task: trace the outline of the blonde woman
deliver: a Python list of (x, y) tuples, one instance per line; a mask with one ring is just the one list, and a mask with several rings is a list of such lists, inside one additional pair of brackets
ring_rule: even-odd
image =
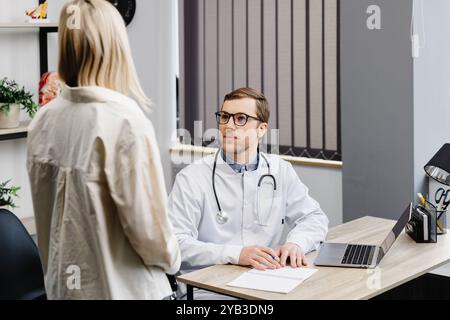
[(46, 288), (49, 299), (163, 299), (172, 293), (165, 273), (175, 274), (180, 266), (179, 249), (167, 216), (166, 192), (157, 144), (152, 126), (139, 106), (145, 108), (150, 104), (139, 84), (132, 57), (123, 20), (117, 10), (105, 0), (77, 0), (69, 3), (62, 10), (59, 29), (59, 76), (64, 85), (60, 96), (40, 110), (30, 126), (27, 162), (37, 226), (39, 248), (46, 278)]

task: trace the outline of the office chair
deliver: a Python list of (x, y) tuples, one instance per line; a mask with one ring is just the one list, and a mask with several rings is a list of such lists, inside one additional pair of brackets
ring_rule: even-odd
[(172, 294), (170, 297), (170, 300), (177, 300), (177, 296), (178, 284), (175, 275), (172, 275), (166, 274), (167, 278), (169, 282), (173, 293)]
[(37, 246), (19, 219), (12, 213), (4, 209), (0, 209), (0, 300), (46, 300), (46, 296), (43, 271)]

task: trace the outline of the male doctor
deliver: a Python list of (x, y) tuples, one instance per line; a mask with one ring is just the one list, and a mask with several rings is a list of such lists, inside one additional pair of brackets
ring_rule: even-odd
[(209, 266), (221, 264), (232, 264), (250, 267), (260, 270), (275, 269), (289, 265), (295, 268), (307, 265), (305, 254), (318, 248), (328, 232), (328, 220), (317, 202), (309, 196), (307, 187), (301, 182), (292, 165), (276, 156), (259, 152), (259, 141), (267, 132), (270, 113), (270, 108), (267, 100), (263, 95), (250, 88), (241, 88), (225, 96), (221, 111), (216, 114), (220, 135), (221, 150), (190, 165), (178, 174), (169, 199), (169, 214), (180, 246), (182, 259), (181, 274)]

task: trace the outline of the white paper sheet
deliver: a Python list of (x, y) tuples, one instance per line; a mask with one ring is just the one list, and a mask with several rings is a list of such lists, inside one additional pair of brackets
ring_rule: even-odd
[(263, 271), (255, 270), (251, 270), (243, 274), (236, 279), (227, 284), (228, 286), (273, 292), (286, 294), (290, 292), (319, 270), (315, 269), (303, 268), (296, 268), (286, 267), (280, 269)]

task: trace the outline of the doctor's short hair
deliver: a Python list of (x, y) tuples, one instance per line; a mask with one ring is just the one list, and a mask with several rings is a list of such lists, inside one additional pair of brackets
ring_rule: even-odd
[(249, 98), (255, 100), (256, 104), (257, 112), (256, 110), (257, 116), (261, 121), (265, 123), (269, 123), (270, 115), (270, 105), (268, 101), (265, 96), (254, 89), (250, 88), (242, 88), (235, 90), (225, 96), (224, 102), (229, 101), (242, 99)]

